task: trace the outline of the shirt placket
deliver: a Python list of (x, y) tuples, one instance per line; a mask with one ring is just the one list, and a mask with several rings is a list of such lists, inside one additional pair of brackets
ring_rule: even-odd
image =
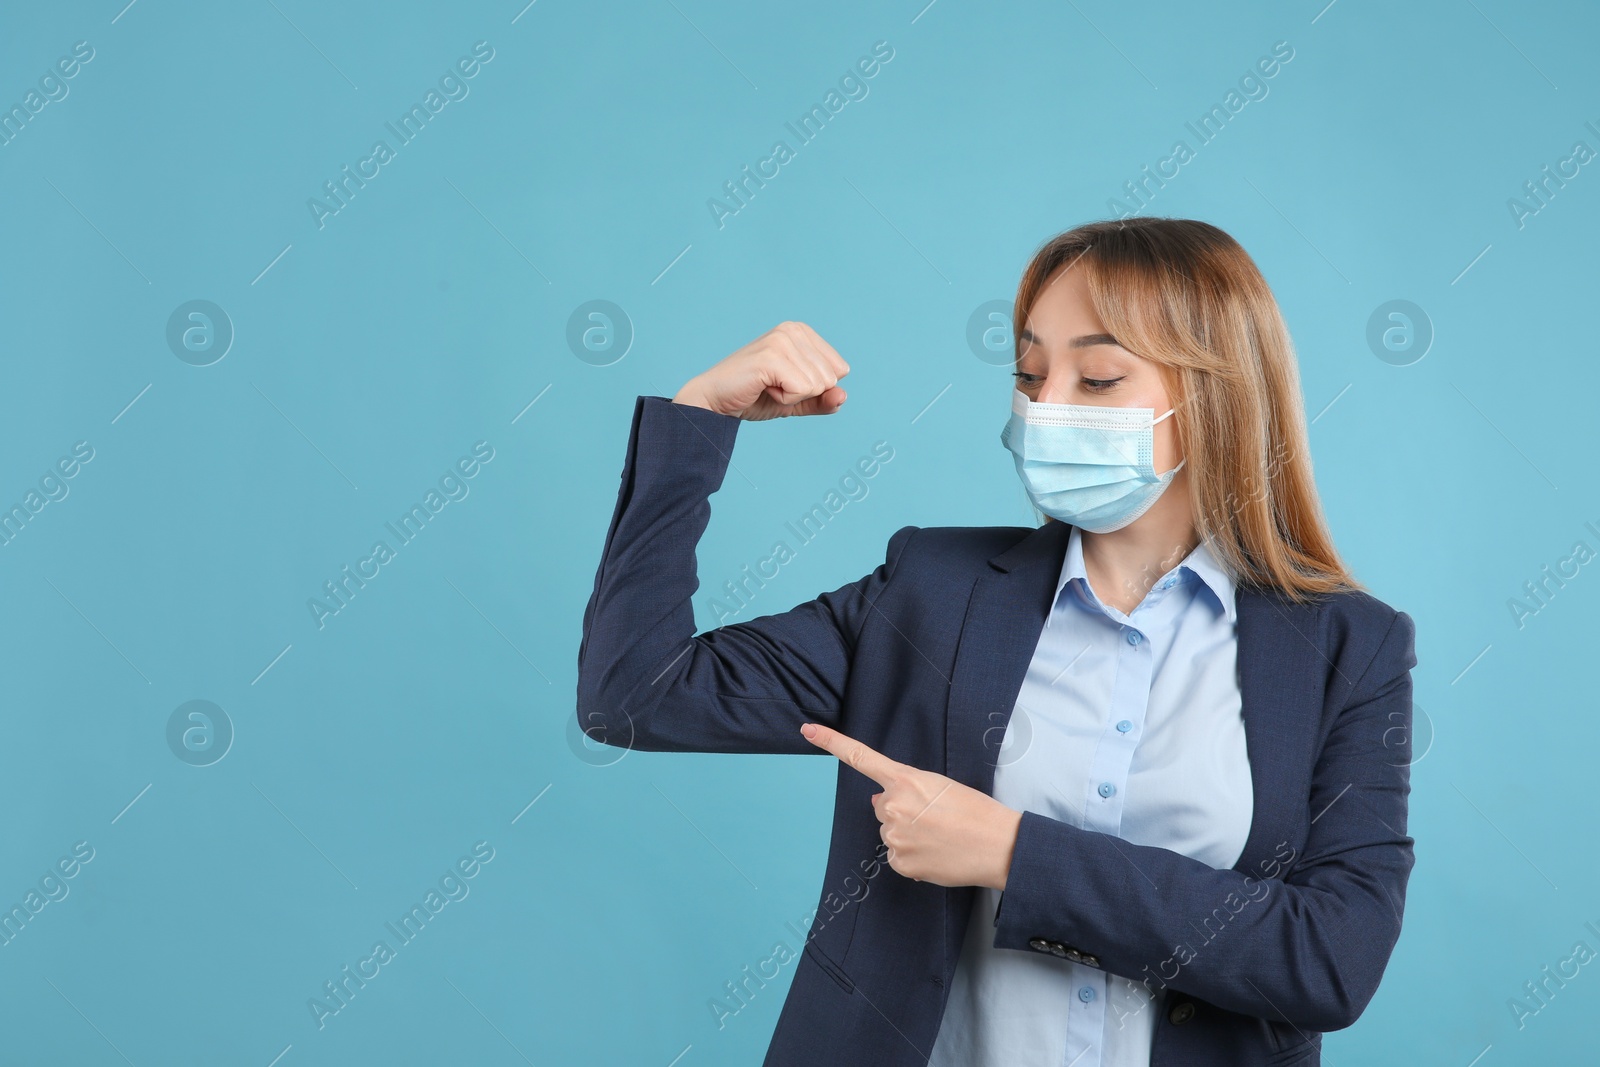
[[(1091, 761), (1083, 807), (1085, 828), (1119, 837), (1127, 780), (1135, 748), (1143, 731), (1151, 687), (1154, 658), (1148, 634), (1135, 623), (1133, 617), (1111, 612), (1096, 601), (1094, 606), (1103, 617), (1102, 624), (1114, 631), (1117, 650), (1116, 676), (1106, 713), (1106, 720)], [(1098, 1067), (1104, 1031), (1108, 975), (1103, 969), (1069, 962), (1073, 998), (1068, 1013), (1068, 1038), (1062, 1067)], [(1135, 615), (1148, 623), (1156, 604), (1152, 602), (1135, 607)], [(1159, 591), (1154, 600), (1163, 599)]]

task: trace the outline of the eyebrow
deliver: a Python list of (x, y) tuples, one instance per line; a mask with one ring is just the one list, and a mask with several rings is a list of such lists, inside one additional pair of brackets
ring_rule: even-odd
[[(1112, 335), (1102, 333), (1077, 336), (1069, 341), (1069, 347), (1074, 349), (1104, 345), (1111, 345), (1120, 347), (1120, 343)], [(1019, 339), (1033, 343), (1042, 344), (1042, 340), (1025, 327), (1019, 332)]]

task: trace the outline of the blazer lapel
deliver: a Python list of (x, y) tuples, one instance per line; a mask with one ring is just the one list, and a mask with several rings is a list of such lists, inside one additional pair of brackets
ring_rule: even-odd
[(1001, 747), (1013, 708), (1050, 609), (1071, 529), (1070, 525), (1050, 521), (987, 561), (990, 569), (977, 577), (968, 603), (953, 668), (946, 723), (946, 776), (990, 795)]

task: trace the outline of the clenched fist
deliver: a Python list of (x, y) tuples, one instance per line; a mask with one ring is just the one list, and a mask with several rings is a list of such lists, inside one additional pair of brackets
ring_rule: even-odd
[(794, 415), (832, 414), (840, 409), (848, 394), (836, 382), (849, 373), (849, 365), (807, 324), (786, 320), (685, 384), (673, 399), (677, 403), (691, 404), (752, 422)]

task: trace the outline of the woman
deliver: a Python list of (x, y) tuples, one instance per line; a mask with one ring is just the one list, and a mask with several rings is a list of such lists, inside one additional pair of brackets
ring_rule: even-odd
[(637, 398), (620, 491), (583, 627), (577, 718), (594, 739), (649, 751), (832, 753), (840, 758), (830, 850), (819, 907), (764, 1063), (1202, 1067), (1320, 1063), (1321, 1033), (1354, 1024), (1375, 992), (1399, 935), (1414, 843), (1407, 834), (1414, 623), (1360, 588), (1336, 556), (1316, 499), (1292, 346), (1270, 291), (1249, 256), (1219, 228), (1191, 220), (1141, 218), (1083, 225), (1044, 244), (1025, 271), (1015, 304), (1017, 355), (1011, 414), (1002, 435), (1042, 526), (900, 528), (874, 573), (786, 612), (694, 634), (695, 549), (741, 422), (839, 411), (848, 364), (808, 326), (786, 322), (690, 381), (672, 398)]

